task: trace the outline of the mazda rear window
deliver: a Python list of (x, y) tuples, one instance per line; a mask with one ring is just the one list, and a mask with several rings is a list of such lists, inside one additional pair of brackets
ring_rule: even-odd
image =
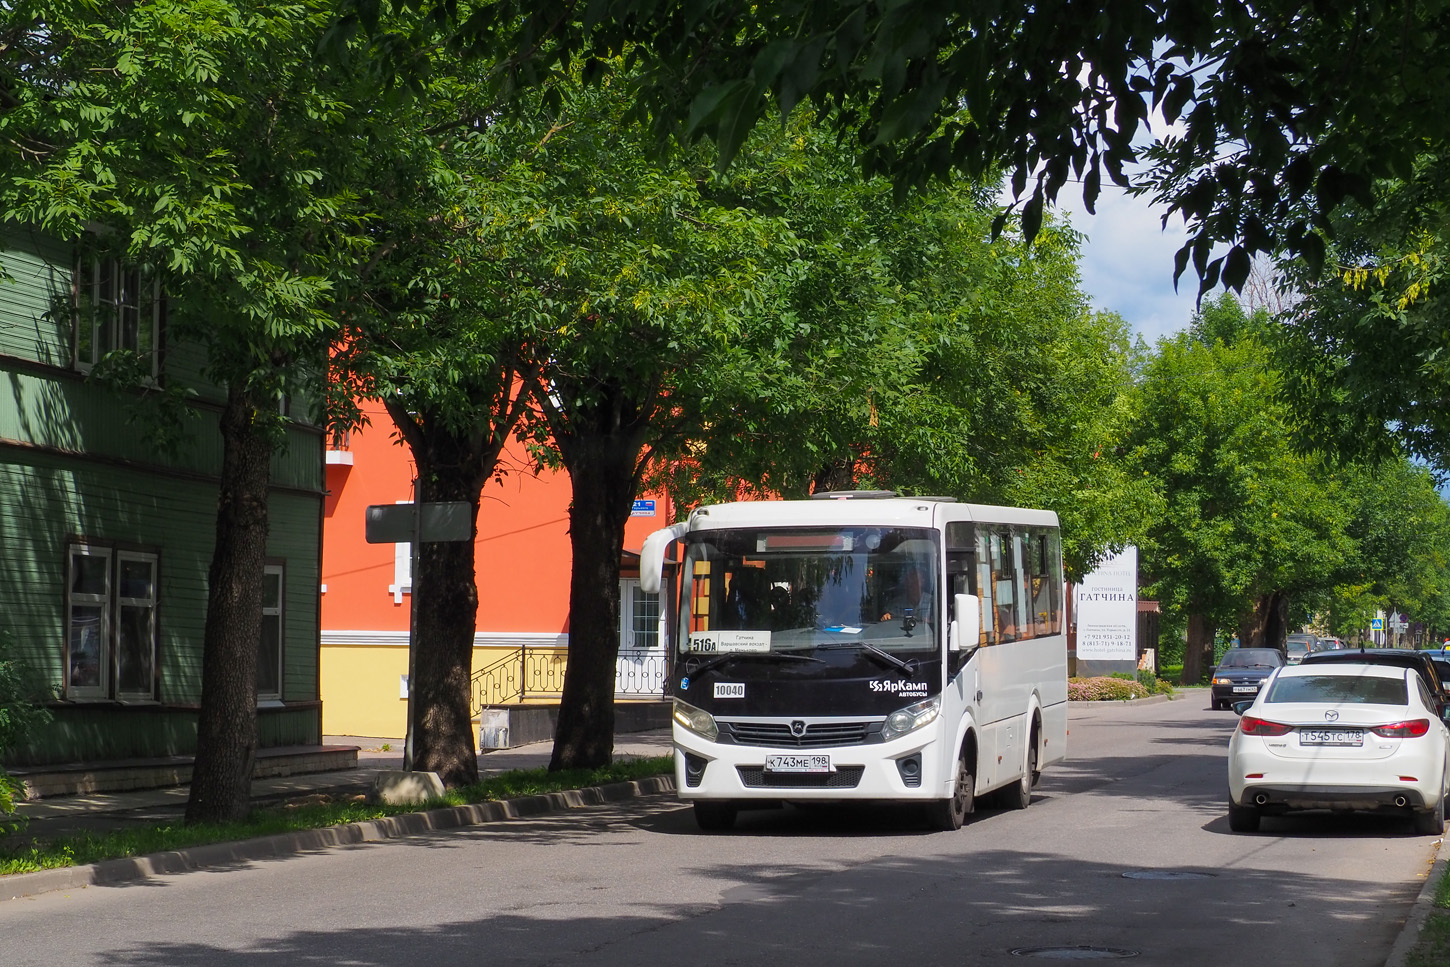
[(1370, 704), (1403, 706), (1408, 704), (1408, 694), (1405, 680), (1375, 676), (1341, 675), (1317, 675), (1313, 676), (1288, 676), (1279, 678), (1272, 686), (1265, 700), (1269, 703)]

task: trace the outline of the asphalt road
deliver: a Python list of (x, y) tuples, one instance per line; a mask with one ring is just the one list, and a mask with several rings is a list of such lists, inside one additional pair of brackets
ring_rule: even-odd
[(1224, 814), (1224, 756), (1233, 713), (1208, 711), (1206, 699), (1153, 705), (1073, 707), (1068, 761), (1046, 771), (1032, 806), (1024, 812), (981, 812), (959, 833), (929, 833), (910, 809), (866, 808), (743, 813), (735, 833), (699, 834), (689, 809), (666, 797), (212, 870), (0, 903), (0, 963), (8, 965), (426, 965), (793, 965), (940, 965), (1032, 963), (1033, 947), (1086, 955), (1136, 954), (1135, 964), (1382, 965), (1431, 863), (1438, 839), (1413, 836), (1406, 822), (1322, 815), (1266, 821), (1258, 835), (1231, 835)]

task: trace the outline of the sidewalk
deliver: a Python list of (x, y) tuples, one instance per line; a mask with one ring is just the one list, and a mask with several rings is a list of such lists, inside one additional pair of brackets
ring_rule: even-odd
[[(116, 830), (131, 826), (167, 824), (183, 818), (190, 786), (182, 785), (167, 788), (61, 796), (20, 802), (17, 811), (30, 820), (26, 829), (12, 836), (12, 841)], [(324, 736), (324, 746), (355, 746), (359, 749), (356, 769), (253, 780), (251, 797), (255, 806), (302, 800), (317, 793), (335, 796), (366, 795), (379, 772), (402, 770), (403, 739), (342, 736)], [(552, 753), (552, 742), (541, 742), (509, 749), (487, 751), (479, 755), (480, 778), (514, 770), (547, 767)], [(671, 749), (669, 729), (616, 735), (615, 757), (667, 755)]]

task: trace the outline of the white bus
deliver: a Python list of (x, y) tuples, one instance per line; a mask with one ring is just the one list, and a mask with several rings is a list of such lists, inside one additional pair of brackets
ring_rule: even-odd
[(678, 625), (670, 636), (668, 692), (674, 697), (673, 738), (677, 793), (692, 804), (702, 830), (732, 827), (740, 807), (785, 802), (860, 800), (922, 801), (938, 829), (960, 829), (977, 797), (993, 793), (1001, 806), (1025, 809), (1042, 767), (1065, 757), (1067, 700), (1064, 589), (1057, 517), (1046, 511), (966, 504), (943, 498), (860, 491), (817, 495), (811, 500), (742, 502), (701, 507), (681, 523), (650, 535), (641, 554), (641, 585), (647, 592), (660, 589), (668, 545), (680, 540)]

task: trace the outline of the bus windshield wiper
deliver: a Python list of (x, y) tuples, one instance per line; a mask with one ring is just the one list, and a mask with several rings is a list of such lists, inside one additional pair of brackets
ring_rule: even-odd
[(690, 675), (698, 675), (734, 660), (744, 658), (779, 660), (789, 660), (811, 662), (820, 662), (824, 660), (811, 656), (783, 651), (753, 652), (730, 652), (718, 655), (707, 660), (697, 667), (692, 669), (686, 669)]
[(906, 661), (867, 642), (837, 642), (818, 645), (816, 650), (838, 650), (853, 649), (863, 651), (904, 671), (915, 673), (916, 665), (914, 661)]

